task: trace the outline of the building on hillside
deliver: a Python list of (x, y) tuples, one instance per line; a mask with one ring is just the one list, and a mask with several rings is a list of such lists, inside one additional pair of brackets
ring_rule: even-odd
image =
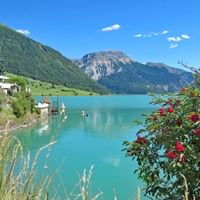
[(0, 90), (1, 88), (6, 95), (13, 93), (19, 92), (20, 90), (20, 86), (19, 86), (15, 83), (9, 83), (9, 78), (5, 76), (0, 75)]
[(4, 82), (9, 79), (8, 77), (1, 75), (0, 76), (0, 82)]

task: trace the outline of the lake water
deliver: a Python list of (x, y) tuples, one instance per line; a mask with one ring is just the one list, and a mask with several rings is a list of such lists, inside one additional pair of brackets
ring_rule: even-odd
[[(39, 163), (39, 174), (51, 174), (59, 168), (58, 173), (55, 178), (55, 183), (57, 187), (62, 180), (69, 193), (74, 187), (78, 180), (78, 173), (82, 173), (84, 169), (89, 170), (92, 165), (94, 165), (93, 173), (91, 182), (94, 194), (99, 191), (103, 192), (103, 199), (108, 200), (113, 200), (116, 193), (118, 200), (124, 200), (133, 199), (137, 191), (137, 187), (144, 185), (137, 178), (133, 171), (137, 168), (136, 162), (129, 158), (125, 158), (125, 154), (122, 150), (123, 148), (122, 143), (126, 140), (130, 141), (135, 140), (137, 130), (140, 128), (132, 122), (137, 119), (142, 119), (141, 113), (149, 113), (153, 110), (153, 106), (149, 104), (150, 98), (144, 95), (134, 95), (132, 96), (110, 96), (88, 97), (59, 97), (59, 103), (64, 102), (67, 111), (68, 119), (63, 123), (59, 116), (50, 117), (48, 121), (42, 121), (29, 128), (17, 131), (16, 135), (21, 140), (25, 153), (31, 151), (33, 156), (37, 150), (51, 141), (52, 137), (56, 138), (57, 143), (52, 146), (48, 160), (41, 159)], [(61, 199), (64, 199), (64, 193), (62, 189), (58, 189)], [(88, 113), (88, 117), (81, 116), (82, 109)], [(44, 168), (44, 165), (48, 165), (48, 168)]]

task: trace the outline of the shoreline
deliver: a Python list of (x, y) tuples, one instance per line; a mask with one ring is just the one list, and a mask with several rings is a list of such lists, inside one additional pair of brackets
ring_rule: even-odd
[(4, 133), (8, 133), (7, 134), (17, 130), (19, 129), (26, 128), (31, 126), (37, 122), (39, 122), (40, 118), (39, 116), (33, 116), (30, 118), (26, 119), (20, 123), (19, 124), (14, 122), (10, 122), (10, 123), (8, 122), (5, 126), (5, 128), (1, 127), (0, 128), (0, 135), (3, 135)]

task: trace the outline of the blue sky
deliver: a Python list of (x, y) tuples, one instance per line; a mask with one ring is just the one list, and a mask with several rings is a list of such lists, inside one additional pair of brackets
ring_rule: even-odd
[(8, 26), (13, 29), (24, 31), (27, 36), (58, 50), (67, 57), (72, 58), (80, 58), (85, 54), (91, 52), (105, 50), (121, 50), (133, 59), (143, 63), (148, 62), (162, 62), (175, 67), (180, 67), (177, 63), (178, 59), (182, 60), (195, 68), (200, 66), (200, 11), (200, 0), (16, 0), (0, 0), (1, 9), (0, 18), (0, 22)]

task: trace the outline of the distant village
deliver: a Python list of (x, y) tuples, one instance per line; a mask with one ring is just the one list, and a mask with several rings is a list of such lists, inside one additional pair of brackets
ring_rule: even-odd
[(0, 75), (0, 87), (5, 94), (7, 95), (19, 92), (21, 90), (20, 86), (15, 83), (10, 83), (9, 81), (9, 77), (2, 75)]

